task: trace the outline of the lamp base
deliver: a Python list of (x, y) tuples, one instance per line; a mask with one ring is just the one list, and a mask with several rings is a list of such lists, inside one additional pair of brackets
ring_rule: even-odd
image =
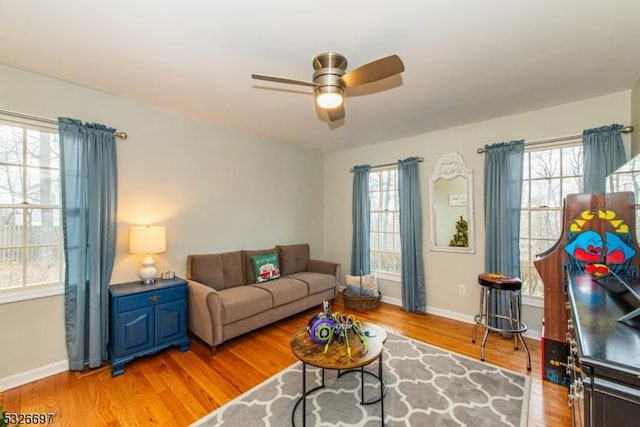
[(140, 271), (139, 275), (141, 279), (141, 283), (146, 284), (150, 284), (155, 283), (156, 275), (158, 270), (155, 268), (153, 259), (149, 253), (143, 261), (143, 266)]

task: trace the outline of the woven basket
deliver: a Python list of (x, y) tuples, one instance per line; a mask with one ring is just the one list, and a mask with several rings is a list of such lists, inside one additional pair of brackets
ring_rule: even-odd
[(356, 295), (349, 293), (345, 290), (343, 293), (343, 299), (344, 307), (348, 309), (359, 311), (366, 311), (374, 309), (378, 307), (382, 296), (378, 291), (378, 296), (366, 296)]

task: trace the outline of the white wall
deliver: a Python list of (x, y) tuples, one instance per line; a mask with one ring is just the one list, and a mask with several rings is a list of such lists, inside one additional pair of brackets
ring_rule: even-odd
[[(0, 108), (45, 117), (67, 116), (91, 122), (99, 122), (127, 132), (130, 139), (118, 141), (118, 244), (112, 283), (136, 280), (143, 256), (127, 254), (128, 229), (130, 225), (150, 224), (167, 226), (167, 252), (154, 257), (159, 271), (172, 270), (184, 277), (187, 254), (265, 248), (280, 244), (309, 242), (313, 257), (323, 257), (323, 159), (321, 155), (182, 117), (107, 94), (0, 65)], [(0, 305), (0, 387), (18, 383), (44, 366), (59, 365), (66, 360), (63, 299), (60, 295), (48, 298)]]
[[(368, 164), (374, 165), (388, 163), (411, 156), (422, 156), (424, 160), (420, 167), (423, 213), (423, 238), (428, 312), (470, 321), (478, 309), (479, 293), (476, 275), (484, 270), (484, 249), (483, 178), (484, 156), (475, 151), (487, 144), (518, 139), (532, 140), (577, 134), (581, 134), (583, 129), (614, 123), (628, 124), (630, 120), (630, 92), (626, 91), (601, 97), (540, 110), (462, 126), (375, 145), (325, 155), (325, 246), (327, 258), (341, 262), (344, 272), (350, 271), (351, 204), (352, 174), (348, 171), (353, 165)], [(475, 237), (476, 254), (458, 254), (429, 251), (429, 239), (428, 178), (439, 156), (449, 152), (456, 152), (462, 155), (469, 169), (474, 170)], [(542, 308), (527, 306), (524, 310), (524, 318), (532, 331), (532, 335), (539, 335), (542, 315)], [(383, 295), (400, 299), (399, 284), (382, 281), (381, 288)], [(458, 284), (466, 284), (466, 296), (458, 295)], [(629, 136), (624, 136), (627, 147)]]
[(631, 152), (633, 156), (640, 154), (640, 79), (636, 81), (636, 82), (631, 91), (631, 123), (635, 130), (631, 136)]

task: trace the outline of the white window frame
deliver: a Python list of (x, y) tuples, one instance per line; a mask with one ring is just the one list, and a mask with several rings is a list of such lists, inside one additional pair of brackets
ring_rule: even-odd
[[(559, 222), (560, 228), (558, 231), (558, 235), (555, 241), (561, 237), (562, 227), (564, 221), (563, 212), (563, 202), (564, 196), (561, 196), (560, 205), (551, 207), (545, 206), (540, 206), (530, 207), (528, 201), (524, 200), (525, 195), (531, 196), (531, 191), (525, 191), (524, 186), (530, 184), (531, 180), (530, 170), (527, 179), (523, 178), (523, 185), (522, 218), (525, 212), (557, 212), (559, 217)], [(532, 152), (541, 151), (545, 151), (580, 146), (582, 143), (581, 137), (567, 142), (552, 144), (545, 144), (537, 147), (525, 148), (525, 156)], [(526, 239), (529, 246), (529, 266), (523, 267), (524, 261), (521, 254), (520, 264), (522, 269), (525, 268), (531, 269), (529, 275), (523, 274), (522, 270), (520, 275), (524, 278), (532, 274), (540, 277), (533, 263), (537, 254), (532, 250), (531, 239), (528, 235)], [(523, 293), (522, 298), (523, 304), (542, 308), (544, 305), (544, 295), (540, 296), (535, 296)], [(559, 176), (561, 185), (560, 194), (564, 195), (565, 193), (562, 187), (563, 177), (568, 177), (562, 170)], [(531, 214), (527, 214), (526, 218), (529, 222), (527, 225), (527, 229), (531, 230)], [(521, 245), (523, 240), (521, 230), (520, 243)], [(582, 173), (574, 177), (582, 178)], [(532, 168), (530, 162), (528, 167)], [(522, 231), (523, 224), (521, 224)]]
[[(374, 264), (373, 259), (373, 252), (380, 252), (396, 254), (401, 258), (400, 235), (399, 226), (394, 222), (393, 222), (391, 234), (398, 237), (392, 239), (393, 243), (393, 252), (383, 251), (375, 251), (371, 248), (370, 262), (372, 267), (371, 271), (376, 274), (376, 277), (382, 279), (400, 283), (401, 281), (401, 271), (394, 272), (377, 270), (373, 268)], [(391, 212), (395, 214), (399, 217), (399, 204), (398, 185), (398, 171), (397, 167), (388, 167), (384, 168), (378, 168), (370, 171), (370, 179), (369, 183), (371, 184), (371, 174), (381, 174), (387, 171), (395, 171), (396, 176), (395, 187), (397, 205), (395, 209), (378, 209), (374, 210), (371, 200), (372, 193), (379, 192), (377, 193), (392, 191), (394, 190), (372, 190), (370, 184), (369, 189), (369, 196), (372, 219), (372, 221), (375, 213), (386, 213)], [(370, 241), (381, 241), (372, 239), (373, 233), (381, 234), (379, 232), (375, 232), (370, 229)]]
[[(0, 304), (10, 303), (59, 295), (64, 294), (64, 250), (62, 233), (60, 233), (60, 240), (58, 244), (60, 256), (60, 264), (59, 268), (60, 274), (59, 280), (43, 284), (25, 285), (18, 287), (4, 289), (0, 289)], [(6, 125), (58, 134), (58, 127), (53, 124), (35, 119), (21, 118), (5, 115), (0, 112), (0, 123)], [(56, 204), (44, 204), (40, 205), (20, 204), (0, 204), (1, 208), (20, 209), (38, 208), (51, 209), (57, 209), (62, 216), (61, 202), (59, 199)], [(28, 246), (24, 238), (20, 247), (24, 252)], [(23, 267), (23, 279), (25, 273)]]

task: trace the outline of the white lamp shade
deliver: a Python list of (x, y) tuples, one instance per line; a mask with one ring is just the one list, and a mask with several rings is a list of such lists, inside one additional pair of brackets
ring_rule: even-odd
[(139, 227), (131, 227), (129, 239), (129, 252), (132, 254), (147, 254), (165, 252), (166, 250), (166, 234), (165, 227), (161, 226), (141, 226)]

